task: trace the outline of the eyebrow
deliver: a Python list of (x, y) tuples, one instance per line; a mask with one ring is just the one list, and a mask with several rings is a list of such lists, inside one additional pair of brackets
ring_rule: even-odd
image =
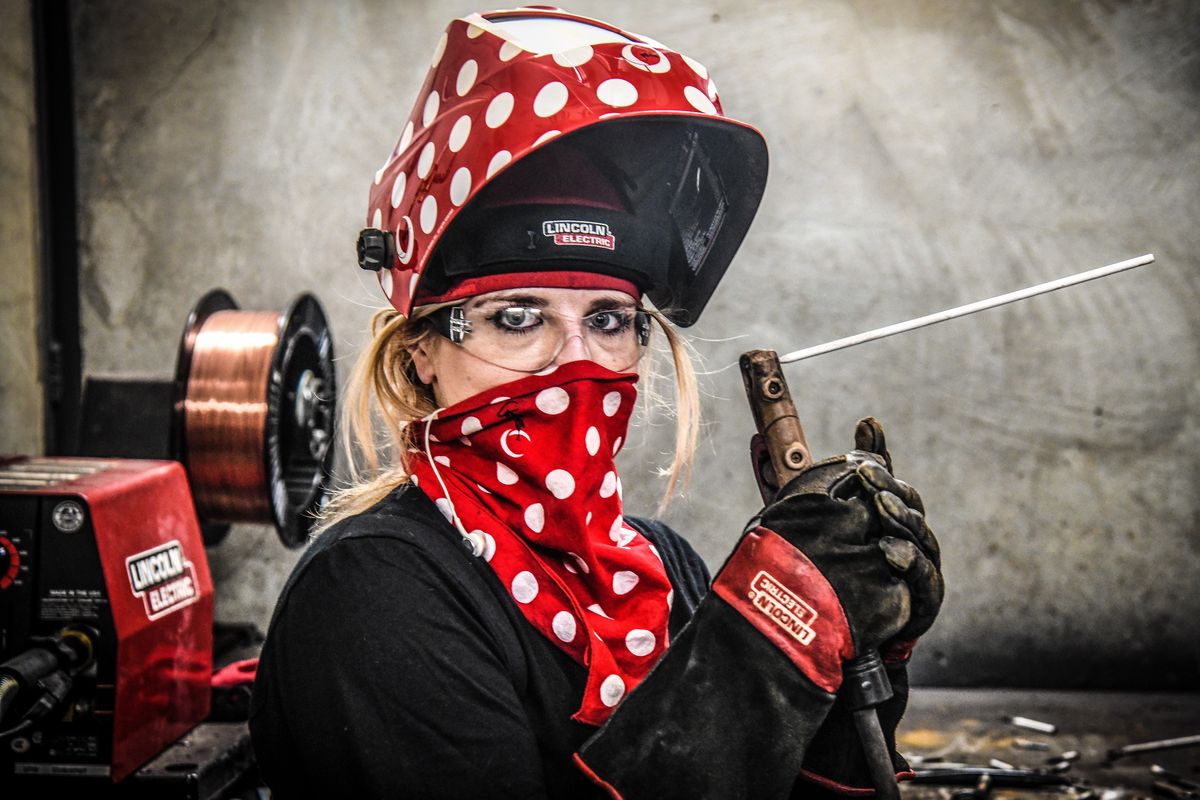
[(476, 301), (471, 304), (475, 309), (484, 309), (502, 306), (518, 305), (539, 308), (543, 308), (549, 305), (548, 300), (533, 295), (513, 294), (505, 294)]

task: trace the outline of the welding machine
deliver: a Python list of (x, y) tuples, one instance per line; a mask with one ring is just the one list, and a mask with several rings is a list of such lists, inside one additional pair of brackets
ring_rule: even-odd
[(0, 463), (0, 589), (0, 719), (5, 727), (4, 757), (15, 774), (107, 776), (118, 782), (208, 716), (211, 691), (213, 587), (184, 469), (178, 462), (107, 459), (20, 458)]
[[(115, 797), (210, 797), (195, 790), (204, 778), (190, 756), (158, 769), (159, 761), (196, 741), (226, 741), (206, 730), (226, 724), (208, 722), (214, 687), (214, 588), (204, 547), (218, 545), (234, 522), (271, 523), (286, 546), (300, 546), (330, 492), (335, 388), (331, 339), (320, 304), (310, 295), (300, 295), (284, 312), (242, 311), (225, 291), (213, 290), (191, 310), (181, 340), (173, 379), (88, 377), (79, 457), (0, 457), (0, 797), (41, 796), (59, 788)], [(234, 741), (252, 767), (244, 723)], [(212, 763), (231, 761), (217, 751)]]

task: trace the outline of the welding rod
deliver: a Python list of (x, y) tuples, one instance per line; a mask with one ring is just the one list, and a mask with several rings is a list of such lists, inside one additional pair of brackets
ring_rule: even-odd
[(1103, 277), (1151, 263), (1155, 260), (1153, 254), (1146, 254), (1141, 256), (1004, 294), (858, 334), (782, 355), (778, 358), (781, 363), (791, 363), (946, 321)]
[(1109, 760), (1115, 760), (1127, 756), (1200, 746), (1200, 734), (1182, 737), (1127, 745), (1122, 747), (1109, 750), (1108, 755)]

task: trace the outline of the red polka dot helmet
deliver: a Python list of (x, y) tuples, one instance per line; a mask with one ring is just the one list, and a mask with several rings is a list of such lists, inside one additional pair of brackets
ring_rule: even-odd
[[(699, 316), (750, 226), (765, 186), (768, 156), (763, 138), (752, 126), (724, 117), (714, 83), (703, 65), (653, 40), (586, 17), (540, 6), (475, 14), (451, 22), (435, 49), (431, 66), (403, 132), (371, 186), (368, 225), (358, 240), (359, 265), (376, 271), (390, 303), (402, 313), (474, 273), (544, 269), (593, 271), (631, 281), (680, 325), (691, 325)], [(503, 184), (528, 180), (539, 175), (538, 201), (524, 206), (494, 199)]]

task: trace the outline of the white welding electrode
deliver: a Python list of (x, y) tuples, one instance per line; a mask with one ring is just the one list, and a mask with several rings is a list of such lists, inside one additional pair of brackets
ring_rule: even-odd
[(1153, 254), (1146, 254), (1141, 256), (1040, 284), (1023, 289), (865, 332), (785, 354), (779, 357), (780, 363), (789, 363), (806, 359), (946, 321), (1103, 277), (1151, 263), (1155, 260)]

